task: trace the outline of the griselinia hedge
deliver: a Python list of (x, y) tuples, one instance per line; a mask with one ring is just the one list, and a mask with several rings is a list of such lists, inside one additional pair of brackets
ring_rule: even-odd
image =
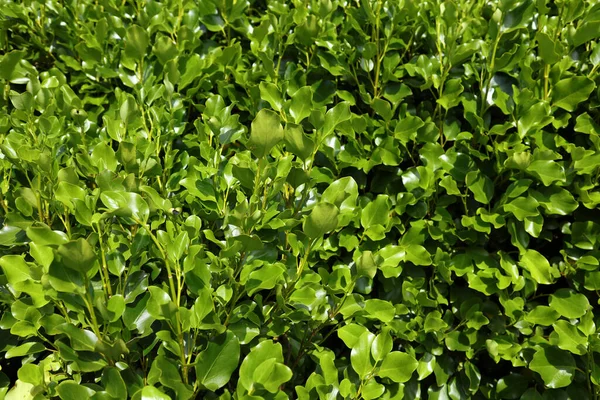
[(599, 292), (600, 288), (600, 3), (593, 0), (203, 0), (1, 0), (0, 11), (0, 399), (374, 399), (598, 399), (600, 386)]

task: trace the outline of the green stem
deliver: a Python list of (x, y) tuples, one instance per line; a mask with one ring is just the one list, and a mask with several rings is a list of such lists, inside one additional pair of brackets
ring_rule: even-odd
[(495, 65), (495, 60), (499, 42), (503, 34), (500, 32), (494, 43), (490, 64), (489, 73), (483, 99), (482, 99), (480, 116), (482, 117), (487, 109), (487, 99), (488, 95), (491, 85), (491, 81), (493, 77), (493, 73)]
[[(144, 228), (151, 238), (159, 250), (164, 261), (166, 266), (171, 294), (173, 301), (177, 301), (177, 293), (174, 282), (173, 277), (172, 269), (166, 253), (164, 249), (158, 240), (158, 239), (147, 225), (147, 224), (138, 219), (134, 217), (135, 222)], [(177, 308), (179, 308), (179, 304), (177, 302)]]
[(188, 366), (186, 362), (185, 349), (185, 343), (184, 339), (181, 319), (179, 311), (181, 298), (182, 285), (179, 272), (177, 269), (177, 289), (175, 288), (175, 284), (173, 278), (173, 274), (170, 262), (164, 249), (157, 238), (146, 224), (137, 218), (133, 217), (134, 221), (144, 228), (151, 238), (159, 250), (166, 266), (171, 294), (171, 297), (175, 303), (177, 308), (176, 318), (177, 316), (177, 324), (174, 330), (177, 335), (180, 348), (180, 361), (182, 365), (183, 378), (183, 382), (187, 384), (188, 382)]
[(294, 283), (296, 283), (300, 278), (303, 271), (305, 267), (308, 262), (308, 258), (310, 254), (311, 248), (314, 243), (313, 241), (310, 241), (305, 252), (304, 257), (303, 257), (299, 266), (297, 269), (297, 275)]
[(600, 65), (600, 63), (594, 66), (590, 72), (587, 77), (591, 79), (592, 75), (596, 72), (597, 69)]
[(105, 254), (103, 240), (103, 235), (99, 223), (97, 223), (98, 232), (100, 248), (101, 256), (104, 285), (105, 292), (107, 293), (108, 297), (112, 297), (112, 289), (110, 283), (110, 277), (106, 260), (106, 256)]
[(99, 340), (103, 341), (102, 339), (103, 337), (100, 332), (99, 326), (95, 312), (90, 292), (87, 290), (89, 286), (89, 281), (86, 277), (86, 294), (82, 297), (90, 315), (92, 324), (92, 329)]
[(382, 2), (378, 0), (378, 5), (376, 19), (376, 24), (375, 28), (374, 37), (376, 42), (377, 54), (375, 69), (375, 76), (373, 85), (374, 93), (374, 98), (379, 98), (379, 79), (382, 57), (380, 50), (379, 38), (380, 28), (380, 14), (382, 6)]
[(546, 64), (544, 68), (544, 100), (547, 100), (549, 92), (548, 89), (549, 78), (550, 66), (549, 64)]

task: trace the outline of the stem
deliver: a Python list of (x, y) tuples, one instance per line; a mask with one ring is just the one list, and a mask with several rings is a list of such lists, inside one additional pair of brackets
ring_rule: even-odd
[(297, 275), (294, 283), (295, 283), (299, 280), (302, 273), (308, 261), (308, 258), (310, 254), (311, 248), (314, 242), (310, 241), (303, 257), (301, 263), (297, 269)]
[(595, 73), (597, 69), (600, 65), (600, 64), (596, 64), (592, 69), (588, 75), (586, 76), (589, 78), (591, 78), (594, 73)]
[(487, 99), (489, 91), (491, 86), (491, 82), (493, 75), (495, 60), (496, 55), (499, 42), (502, 36), (500, 31), (497, 38), (494, 43), (492, 54), (489, 71), (490, 76), (488, 78), (483, 99), (482, 100), (481, 110), (480, 115), (481, 117), (487, 110)]
[(283, 50), (281, 44), (282, 44), (282, 40), (280, 40), (278, 51), (279, 55), (278, 60), (276, 67), (274, 81), (275, 84), (277, 84), (279, 76), (280, 66), (281, 68), (281, 62), (286, 49), (287, 49), (287, 46), (283, 46)]
[[(146, 224), (137, 218), (133, 217), (134, 221), (144, 228), (151, 238), (159, 250), (164, 261), (167, 271), (169, 283), (171, 294), (172, 299), (175, 301), (177, 298), (177, 292), (175, 288), (171, 266), (165, 251), (160, 243), (157, 238)], [(177, 308), (179, 308), (179, 303), (177, 303)]]
[[(71, 226), (70, 222), (69, 215), (66, 211), (65, 213), (64, 218), (64, 223), (67, 233), (68, 237), (71, 238)], [(59, 214), (58, 214), (56, 215), (61, 215)]]
[(181, 353), (180, 354), (180, 361), (182, 366), (183, 382), (187, 384), (188, 382), (188, 367), (185, 354), (185, 344), (181, 319), (179, 311), (181, 298), (182, 285), (180, 277), (181, 276), (179, 270), (176, 271), (177, 275), (177, 291), (175, 288), (173, 277), (172, 269), (166, 253), (157, 238), (146, 224), (137, 218), (133, 217), (134, 221), (145, 229), (150, 236), (152, 240), (158, 248), (165, 263), (167, 270), (168, 277), (171, 294), (171, 297), (175, 303), (177, 308), (177, 314), (176, 312), (177, 322), (175, 332), (177, 335)]
[(546, 64), (544, 70), (544, 100), (547, 100), (548, 96), (548, 83), (549, 79), (550, 65), (548, 64)]
[(373, 84), (374, 93), (374, 98), (379, 98), (379, 79), (381, 62), (382, 58), (380, 55), (380, 46), (379, 42), (380, 24), (380, 14), (382, 6), (381, 1), (378, 1), (377, 13), (376, 18), (376, 24), (374, 33), (374, 37), (376, 42), (377, 52), (377, 56), (375, 68), (375, 78)]
[[(255, 202), (256, 201), (260, 202), (259, 198), (258, 200), (258, 195), (260, 187), (260, 181), (264, 158), (262, 157), (258, 159), (257, 171), (255, 177), (253, 192), (251, 199), (253, 198), (253, 199), (250, 204), (250, 212), (249, 214), (251, 217), (255, 210), (254, 208)], [(251, 233), (252, 229), (250, 229)]]
[(70, 316), (69, 318), (68, 312), (65, 306), (61, 301), (57, 301), (55, 304), (57, 307), (62, 313), (68, 323), (71, 323)]
[(2, 208), (4, 212), (4, 215), (8, 214), (9, 211), (7, 205), (1, 192), (0, 193), (0, 205)]
[(85, 283), (86, 281), (86, 294), (82, 297), (90, 315), (92, 324), (92, 329), (97, 337), (102, 341), (102, 336), (100, 332), (98, 323), (94, 308), (93, 309), (91, 294), (87, 289), (89, 286), (89, 281), (86, 276)]
[(103, 236), (100, 227), (99, 223), (97, 223), (100, 248), (102, 264), (104, 287), (105, 291), (110, 298), (112, 295), (112, 289), (110, 283), (110, 278), (107, 265), (106, 259), (103, 242)]

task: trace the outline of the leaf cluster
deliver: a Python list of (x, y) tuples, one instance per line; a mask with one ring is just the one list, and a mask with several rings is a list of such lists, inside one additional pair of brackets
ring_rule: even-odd
[(600, 4), (593, 0), (306, 0), (81, 0), (0, 2), (0, 399), (326, 399), (596, 399), (600, 390), (600, 239), (600, 74)]

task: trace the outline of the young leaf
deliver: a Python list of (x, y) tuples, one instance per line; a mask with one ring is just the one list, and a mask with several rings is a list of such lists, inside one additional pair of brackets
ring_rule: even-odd
[(521, 256), (520, 264), (527, 270), (528, 270), (534, 280), (540, 284), (552, 284), (559, 275), (559, 271), (552, 267), (546, 258), (536, 250), (529, 249)]

